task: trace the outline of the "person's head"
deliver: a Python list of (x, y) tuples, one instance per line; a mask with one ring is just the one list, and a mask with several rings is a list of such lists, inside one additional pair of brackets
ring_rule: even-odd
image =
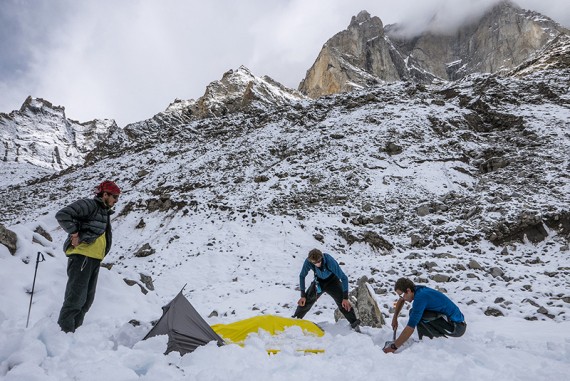
[(322, 262), (323, 256), (322, 252), (320, 250), (316, 249), (312, 249), (308, 254), (308, 260), (315, 265), (315, 266), (320, 267)]
[(120, 188), (112, 181), (106, 180), (97, 186), (96, 191), (96, 196), (102, 199), (105, 205), (110, 208), (114, 206), (117, 201), (121, 192)]
[(410, 279), (406, 278), (400, 278), (396, 281), (394, 289), (398, 296), (409, 302), (413, 300), (414, 296), (415, 289), (415, 285)]

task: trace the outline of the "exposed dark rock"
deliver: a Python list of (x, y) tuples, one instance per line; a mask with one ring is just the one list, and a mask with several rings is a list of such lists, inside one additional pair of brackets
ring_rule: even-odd
[(436, 282), (441, 283), (449, 282), (451, 279), (451, 277), (447, 275), (443, 274), (436, 274), (432, 276), (431, 279)]
[(130, 286), (138, 285), (139, 286), (142, 293), (146, 295), (148, 292), (148, 290), (146, 289), (136, 281), (125, 278), (126, 279), (123, 279), (126, 284)]
[(135, 229), (141, 229), (145, 227), (146, 225), (146, 224), (143, 218), (141, 216), (141, 218), (135, 227)]
[(393, 142), (387, 142), (384, 148), (384, 151), (390, 155), (395, 155), (399, 154), (403, 152), (403, 148)]
[(487, 316), (500, 317), (504, 316), (503, 312), (497, 309), (490, 307), (489, 307), (485, 310), (484, 314)]
[(47, 240), (51, 242), (53, 242), (53, 240), (50, 234), (44, 230), (41, 226), (38, 226), (34, 231), (34, 233), (36, 233), (43, 237)]
[(17, 237), (15, 233), (10, 230), (6, 229), (4, 225), (0, 224), (0, 244), (2, 244), (8, 248), (9, 252), (13, 255), (15, 255), (17, 247)]
[(156, 251), (155, 249), (151, 247), (149, 243), (145, 243), (142, 247), (137, 250), (134, 254), (135, 257), (146, 257), (151, 255), (155, 253)]
[(497, 267), (492, 267), (489, 272), (490, 272), (491, 275), (496, 278), (496, 277), (500, 277), (504, 275), (504, 274), (503, 270)]
[(519, 242), (524, 243), (524, 239), (527, 238), (530, 242), (535, 243), (543, 241), (548, 235), (543, 223), (542, 217), (536, 213), (526, 212), (521, 212), (514, 222), (509, 222), (504, 221), (497, 224), (489, 235), (489, 239), (496, 245), (502, 245), (513, 242)]
[(151, 276), (150, 275), (140, 274), (140, 281), (145, 285), (147, 289), (153, 291), (154, 289), (153, 281)]

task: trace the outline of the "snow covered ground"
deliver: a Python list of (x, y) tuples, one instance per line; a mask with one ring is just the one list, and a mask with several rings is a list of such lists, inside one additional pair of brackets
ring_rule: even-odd
[[(191, 230), (175, 244), (160, 244), (160, 237), (153, 238), (162, 253), (151, 258), (120, 258), (121, 248), (138, 241), (129, 226), (136, 221), (136, 215), (115, 220), (115, 247), (105, 262), (118, 263), (110, 270), (102, 268), (95, 302), (82, 327), (72, 334), (62, 334), (56, 322), (66, 283), (66, 259), (60, 249), (64, 237), (52, 215), (45, 215), (38, 222), (10, 226), (19, 236), (19, 249), (14, 257), (0, 245), (0, 277), (2, 284), (0, 299), (0, 380), (58, 380), (312, 380), (316, 379), (339, 380), (411, 379), (420, 380), (530, 380), (565, 379), (570, 371), (570, 321), (546, 319), (535, 321), (524, 320), (524, 311), (508, 311), (504, 317), (485, 316), (482, 303), (491, 304), (500, 291), (491, 287), (480, 292), (475, 304), (473, 290), (463, 290), (470, 279), (444, 284), (451, 299), (457, 302), (466, 317), (468, 328), (464, 337), (456, 339), (413, 340), (396, 354), (383, 354), (383, 343), (391, 339), (392, 333), (388, 326), (378, 329), (363, 327), (363, 335), (351, 331), (344, 320), (334, 323), (334, 301), (325, 295), (306, 317), (322, 326), (327, 334), (321, 338), (304, 337), (299, 331), (290, 328), (280, 341), (281, 352), (269, 356), (266, 351), (273, 339), (262, 333), (250, 337), (243, 347), (232, 345), (218, 347), (212, 343), (184, 356), (177, 353), (163, 354), (167, 340), (165, 336), (139, 341), (161, 315), (161, 308), (187, 283), (184, 293), (209, 324), (228, 323), (260, 314), (291, 315), (299, 295), (295, 289), (301, 264), (307, 252), (315, 246), (314, 238), (293, 221), (268, 219), (253, 225), (201, 220), (202, 230)], [(394, 271), (409, 253), (373, 256), (357, 244), (344, 252), (330, 253), (338, 259), (353, 282), (371, 266), (382, 270), (376, 275), (390, 284), (408, 271), (408, 266)], [(155, 290), (144, 295), (138, 286), (128, 286), (122, 278), (135, 279), (139, 273), (153, 274)], [(37, 251), (44, 253), (45, 261), (39, 262), (29, 328), (26, 324)], [(377, 297), (381, 306), (391, 306), (397, 297), (390, 289)], [(525, 299), (524, 288), (511, 287), (505, 291), (511, 299)], [(509, 270), (514, 279), (527, 277), (534, 268), (521, 266), (517, 275), (514, 267)], [(565, 280), (552, 280), (552, 294), (565, 293)], [(308, 355), (296, 350), (303, 346), (323, 348), (325, 353)], [(38, 224), (51, 234), (52, 243), (32, 231)], [(181, 218), (168, 222), (179, 230), (184, 224)], [(133, 318), (142, 324), (136, 327), (128, 323)], [(400, 328), (408, 321), (404, 315), (400, 320)], [(148, 218), (146, 234), (153, 229)], [(461, 252), (450, 252), (460, 258)], [(213, 310), (219, 315), (209, 317)], [(219, 249), (221, 241), (226, 250)]]

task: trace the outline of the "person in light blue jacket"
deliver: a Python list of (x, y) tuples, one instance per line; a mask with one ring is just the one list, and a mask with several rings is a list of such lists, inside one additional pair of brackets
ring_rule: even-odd
[[(360, 320), (358, 320), (352, 307), (348, 299), (348, 278), (342, 270), (337, 262), (332, 256), (317, 249), (313, 249), (309, 253), (307, 258), (304, 262), (299, 277), (299, 282), (301, 294), (296, 311), (292, 317), (302, 319), (322, 294), (326, 293), (334, 299), (338, 307), (350, 324), (354, 330), (359, 331)], [(305, 278), (309, 272), (313, 270), (315, 278), (306, 291), (305, 287)]]

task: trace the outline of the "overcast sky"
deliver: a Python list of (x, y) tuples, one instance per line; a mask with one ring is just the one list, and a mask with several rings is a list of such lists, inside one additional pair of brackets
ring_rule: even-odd
[[(454, 25), (479, 13), (499, 0), (217, 0), (48, 0), (2, 0), (0, 12), (0, 112), (9, 112), (20, 107), (27, 96), (39, 97), (66, 108), (67, 117), (84, 122), (95, 118), (115, 119), (120, 126), (148, 118), (165, 109), (175, 98), (188, 99), (201, 97), (208, 83), (221, 78), (223, 72), (245, 65), (257, 76), (267, 75), (289, 87), (296, 88), (316, 58), (323, 44), (337, 32), (346, 29), (352, 16), (364, 9), (374, 16), (380, 17), (384, 24), (407, 23), (420, 27), (437, 13), (437, 20)], [(570, 8), (567, 0), (517, 0), (519, 6), (539, 12), (570, 28)]]

